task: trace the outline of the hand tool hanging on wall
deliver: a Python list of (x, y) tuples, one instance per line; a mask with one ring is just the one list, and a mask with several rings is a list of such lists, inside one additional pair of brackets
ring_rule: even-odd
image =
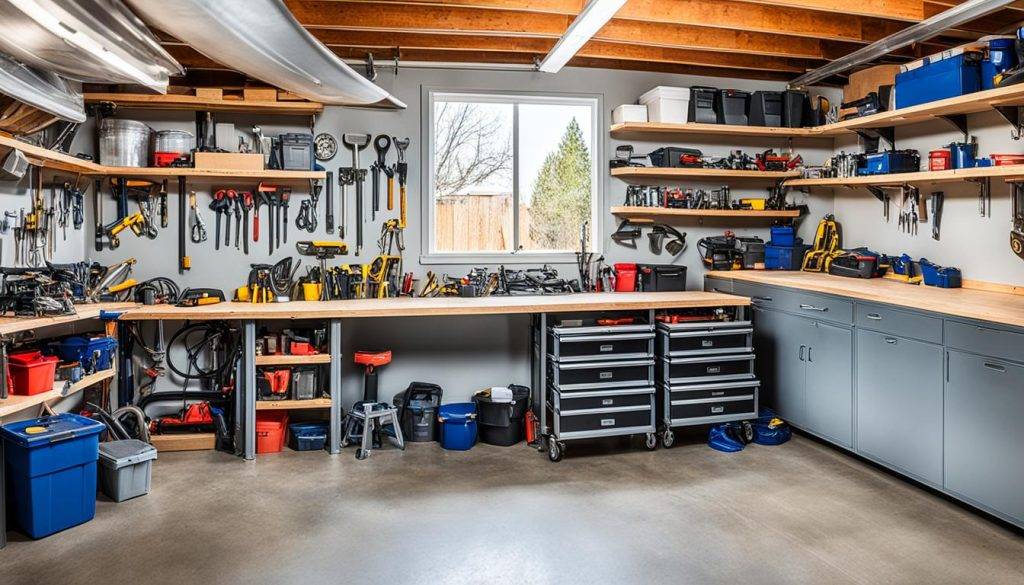
[(930, 199), (931, 203), (932, 238), (935, 240), (940, 240), (940, 227), (943, 208), (944, 196), (944, 192), (933, 192)]
[[(178, 245), (179, 251), (179, 274), (183, 274), (191, 268), (191, 259), (187, 254), (186, 245), (186, 216), (185, 212), (186, 208), (186, 186), (185, 177), (179, 175), (178, 180), (178, 201), (179, 223)], [(191, 214), (190, 218), (192, 222), (197, 222), (196, 196), (194, 192), (189, 195), (188, 204), (191, 210)], [(193, 240), (195, 243), (195, 225), (190, 227)], [(166, 196), (166, 182), (165, 180), (162, 189), (164, 195)], [(202, 235), (205, 240), (205, 228)]]
[(295, 224), (297, 229), (311, 233), (315, 231), (318, 225), (317, 210), (316, 212), (322, 189), (322, 184), (318, 181), (314, 181), (308, 198), (301, 202), (299, 211), (296, 216)]
[[(267, 223), (268, 227), (267, 232), (268, 245), (269, 253), (272, 254), (275, 246), (275, 238), (276, 204), (276, 186), (266, 184), (261, 182), (258, 186), (257, 190), (260, 197), (260, 201), (267, 206)], [(258, 226), (254, 231), (254, 241), (258, 239)]]
[[(287, 244), (288, 238), (288, 230), (289, 218), (288, 216), (291, 193), (291, 187), (284, 187), (279, 192), (279, 197), (282, 208), (282, 215), (281, 230), (283, 233), (283, 242)], [(278, 244), (279, 248), (281, 244), (279, 240)]]
[(236, 250), (241, 249), (243, 204), (242, 198), (245, 193), (238, 193), (234, 200), (235, 231), (235, 241), (234, 246)]
[(360, 168), (359, 152), (370, 144), (370, 134), (347, 133), (342, 136), (343, 143), (352, 151), (352, 167), (354, 175), (356, 204), (356, 257), (360, 254), (363, 242), (363, 185), (366, 175), (366, 169)]
[[(195, 191), (191, 191), (188, 195), (190, 240), (194, 243), (198, 244), (207, 240), (207, 231), (205, 221), (202, 216), (197, 204), (197, 196)], [(181, 178), (179, 178), (179, 190), (182, 188), (181, 183)]]
[(242, 239), (243, 252), (247, 255), (249, 254), (250, 222), (250, 214), (254, 206), (254, 197), (251, 191), (246, 191), (239, 194), (239, 199), (241, 202), (243, 216)]
[(159, 206), (160, 224), (162, 228), (167, 228), (169, 223), (168, 206), (167, 180), (164, 179), (161, 184), (160, 190), (158, 195), (159, 199)]
[(258, 242), (260, 235), (260, 221), (259, 214), (261, 206), (269, 206), (269, 201), (265, 193), (257, 189), (257, 191), (253, 197), (254, 204), (253, 217), (253, 242)]
[(354, 184), (355, 180), (355, 171), (350, 167), (340, 167), (338, 170), (338, 180), (341, 188), (339, 202), (340, 214), (339, 235), (341, 239), (345, 239), (346, 235), (347, 200), (347, 187)]
[(391, 137), (385, 134), (377, 136), (374, 140), (374, 147), (377, 156), (376, 161), (371, 165), (372, 183), (372, 210), (371, 219), (375, 221), (376, 212), (380, 210), (380, 176), (382, 172), (388, 176), (389, 180), (393, 173), (386, 163), (386, 157), (391, 145)]
[(325, 180), (326, 188), (325, 211), (325, 229), (328, 234), (333, 234), (335, 227), (334, 205), (333, 196), (333, 180), (334, 176), (332, 171), (326, 171)]
[(225, 221), (225, 229), (224, 246), (229, 248), (231, 241), (231, 227), (232, 215), (235, 208), (235, 203), (237, 196), (237, 192), (233, 189), (227, 189), (225, 193), (225, 199), (223, 213)]
[(227, 189), (221, 189), (214, 192), (213, 197), (209, 205), (210, 209), (215, 213), (215, 249), (220, 250), (221, 234), (221, 227), (227, 206), (227, 201), (226, 199)]
[(105, 230), (103, 220), (103, 210), (101, 193), (102, 181), (98, 179), (94, 181), (93, 192), (93, 207), (95, 219), (94, 222), (94, 250), (99, 253), (103, 248), (103, 238)]
[(1010, 240), (1011, 250), (1020, 258), (1024, 261), (1024, 183), (1018, 182), (1012, 183), (1012, 227), (1010, 235)]
[(395, 171), (398, 176), (400, 199), (399, 227), (405, 229), (407, 225), (407, 183), (408, 165), (406, 161), (405, 154), (407, 148), (411, 142), (409, 138), (400, 139), (394, 138), (393, 143), (397, 150), (398, 161), (395, 166)]

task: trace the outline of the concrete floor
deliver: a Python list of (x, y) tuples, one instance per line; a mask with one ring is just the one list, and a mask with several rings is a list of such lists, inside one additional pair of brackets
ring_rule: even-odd
[(378, 451), (366, 462), (356, 462), (350, 449), (340, 456), (288, 452), (247, 463), (217, 452), (166, 453), (155, 464), (151, 494), (122, 504), (100, 501), (95, 521), (34, 543), (11, 530), (9, 547), (0, 553), (0, 582), (7, 584), (246, 584), (387, 583), (396, 585), (453, 583), (584, 584), (730, 583), (905, 584), (1024, 583), (1024, 537), (809, 439), (798, 437), (782, 447), (751, 446), (739, 454), (716, 453), (694, 439), (673, 449), (648, 452), (616, 442), (590, 446), (571, 444), (567, 458), (557, 465), (526, 447), (500, 448), (481, 445), (466, 453), (445, 452), (435, 445), (412, 445), (407, 452)]

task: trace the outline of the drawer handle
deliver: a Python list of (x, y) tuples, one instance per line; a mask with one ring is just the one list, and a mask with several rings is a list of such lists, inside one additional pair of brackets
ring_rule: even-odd
[(726, 407), (722, 406), (715, 406), (710, 408), (710, 410), (712, 414), (719, 414), (724, 413)]
[(771, 302), (773, 301), (773, 297), (759, 296), (753, 296), (752, 299), (756, 301)]
[(1005, 373), (1006, 369), (1005, 366), (993, 363), (985, 362), (984, 367), (997, 372), (1001, 373)]
[(829, 307), (819, 307), (814, 305), (806, 304), (800, 304), (798, 308), (805, 310), (811, 310), (821, 312), (827, 312)]
[(805, 353), (806, 347), (805, 345), (801, 345), (799, 349), (799, 360), (804, 362), (805, 358)]
[(882, 320), (882, 316), (876, 313), (868, 313), (866, 316), (867, 318), (873, 320), (880, 321)]
[(813, 363), (812, 354), (812, 349), (814, 349), (810, 346), (808, 346), (807, 349), (807, 361)]
[(898, 344), (897, 343), (897, 339), (892, 337), (885, 337), (884, 339), (885, 343), (892, 345)]

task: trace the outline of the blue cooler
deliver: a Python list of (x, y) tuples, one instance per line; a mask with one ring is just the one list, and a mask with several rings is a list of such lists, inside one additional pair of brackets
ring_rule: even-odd
[(17, 422), (0, 427), (0, 436), (6, 443), (6, 461), (13, 513), (19, 525), (30, 537), (38, 539), (91, 520), (95, 513), (99, 435), (106, 427), (100, 422), (73, 414), (61, 414)]
[(895, 78), (895, 107), (899, 109), (976, 92), (981, 89), (981, 53), (976, 51), (966, 51), (959, 54), (943, 58), (939, 56), (925, 57), (921, 66), (897, 74)]
[(110, 369), (112, 366), (117, 347), (117, 339), (106, 336), (95, 337), (73, 336), (50, 345), (54, 353), (64, 361), (71, 362), (78, 361), (87, 372), (95, 372)]
[(475, 444), (477, 437), (476, 404), (472, 402), (444, 404), (440, 406), (438, 417), (441, 424), (441, 443), (443, 448), (449, 450), (469, 450)]

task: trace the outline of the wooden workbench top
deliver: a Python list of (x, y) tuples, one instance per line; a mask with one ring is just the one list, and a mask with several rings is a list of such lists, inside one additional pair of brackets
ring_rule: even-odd
[(729, 295), (696, 291), (681, 292), (635, 293), (585, 293), (561, 295), (464, 298), (459, 297), (366, 299), (315, 302), (295, 301), (287, 303), (254, 304), (228, 302), (203, 307), (187, 308), (160, 305), (139, 307), (125, 313), (121, 319), (128, 320), (180, 319), (203, 320), (225, 319), (232, 320), (259, 319), (311, 319), (475, 315), (616, 310), (634, 310), (749, 305), (749, 299)]
[(1024, 327), (1024, 295), (964, 288), (946, 289), (921, 285), (911, 285), (887, 279), (859, 279), (796, 271), (715, 271), (707, 273), (709, 277), (779, 286), (858, 299), (948, 315), (1020, 327)]
[(52, 317), (0, 317), (0, 335), (7, 335), (39, 328), (76, 322), (85, 320), (98, 318), (102, 311), (124, 311), (139, 306), (135, 303), (106, 302), (108, 303), (100, 303), (76, 305), (76, 314)]

